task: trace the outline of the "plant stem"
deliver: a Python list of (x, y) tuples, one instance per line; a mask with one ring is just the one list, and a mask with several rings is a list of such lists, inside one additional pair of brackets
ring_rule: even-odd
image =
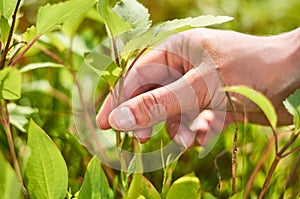
[(244, 199), (246, 199), (248, 198), (253, 185), (253, 183), (256, 177), (264, 163), (266, 161), (270, 151), (272, 145), (274, 140), (274, 138), (270, 138), (263, 152), (263, 154), (260, 158), (250, 177), (247, 183), (244, 196)]
[[(274, 172), (280, 160), (290, 154), (291, 154), (290, 152), (286, 154), (284, 156), (283, 154), (296, 140), (299, 135), (300, 130), (299, 132), (293, 135), (288, 142), (288, 143), (283, 146), (281, 150), (277, 153), (276, 154), (275, 159), (274, 159), (270, 168), (266, 179), (264, 183), (260, 193), (258, 197), (258, 199), (262, 199), (267, 190), (268, 187)], [(294, 148), (293, 150), (291, 152), (294, 152)], [(298, 148), (297, 146), (296, 150)]]
[(2, 57), (0, 65), (0, 69), (3, 69), (5, 65), (6, 59), (6, 57), (9, 51), (10, 45), (12, 38), (13, 34), (16, 21), (17, 15), (18, 10), (21, 2), (21, 0), (18, 0), (12, 17), (12, 25), (11, 25), (8, 37), (4, 51), (2, 55)]
[(8, 65), (13, 67), (22, 57), (23, 59), (23, 57), (33, 45), (40, 37), (41, 36), (36, 36), (28, 45), (16, 59), (11, 63), (9, 64), (11, 65)]
[[(232, 109), (233, 114), (234, 112), (234, 116), (235, 122), (234, 120), (235, 126), (234, 138), (233, 142), (232, 159), (232, 195), (235, 195), (237, 190), (236, 189), (236, 173), (237, 165), (236, 161), (237, 157), (237, 151), (238, 131), (238, 120), (236, 108), (231, 97), (228, 92), (225, 91), (226, 96)], [(219, 72), (219, 68), (217, 67), (215, 68), (220, 81), (221, 81), (223, 87), (225, 87), (226, 86), (224, 81)]]
[(272, 176), (280, 160), (280, 156), (276, 156), (272, 163), (272, 164), (269, 171), (266, 179), (263, 185), (263, 187), (258, 197), (258, 199), (262, 199), (267, 190), (269, 184)]
[[(11, 130), (10, 125), (9, 112), (8, 114), (7, 101), (5, 100), (3, 100), (0, 107), (2, 116), (1, 122), (4, 130), (6, 134), (10, 152), (12, 158), (13, 164), (16, 174), (17, 177), (21, 186), (24, 197), (27, 198), (27, 192), (25, 188), (22, 176), (21, 171), (17, 157), (14, 144)], [(3, 105), (2, 103), (3, 101)], [(3, 110), (4, 109), (6, 110)]]
[(221, 184), (222, 178), (221, 173), (219, 169), (218, 162), (217, 162), (219, 158), (220, 158), (226, 154), (226, 153), (230, 153), (229, 152), (225, 150), (223, 151), (222, 152), (218, 154), (214, 160), (214, 166), (216, 170), (216, 172), (218, 179), (219, 183), (218, 188), (221, 189)]

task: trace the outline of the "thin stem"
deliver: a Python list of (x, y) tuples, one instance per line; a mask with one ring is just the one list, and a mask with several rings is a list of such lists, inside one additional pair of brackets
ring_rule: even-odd
[[(287, 157), (282, 155), (296, 140), (299, 135), (300, 130), (298, 133), (292, 136), (292, 137), (287, 144), (284, 145), (280, 151), (276, 154), (275, 158), (272, 163), (271, 167), (269, 171), (266, 179), (264, 183), (261, 191), (259, 195), (258, 199), (262, 199), (267, 190), (268, 187), (274, 172), (280, 160), (284, 157)], [(297, 147), (296, 149), (298, 150)], [(290, 154), (292, 153), (287, 153)]]
[[(21, 171), (17, 157), (14, 144), (11, 130), (10, 125), (9, 113), (8, 112), (7, 104), (6, 100), (3, 100), (0, 107), (2, 115), (2, 119), (1, 122), (3, 126), (3, 128), (6, 134), (9, 147), (11, 156), (12, 158), (14, 168), (18, 179), (22, 189), (23, 193), (26, 199), (27, 193), (27, 192), (25, 188), (22, 176)], [(4, 108), (5, 110), (2, 109)]]
[[(235, 128), (233, 144), (232, 157), (232, 195), (235, 195), (237, 190), (236, 189), (236, 173), (237, 165), (236, 161), (237, 157), (237, 151), (238, 131), (238, 120), (236, 108), (231, 97), (228, 92), (225, 91), (226, 96), (232, 109), (232, 111), (234, 114), (235, 124)], [(225, 87), (226, 86), (219, 72), (219, 68), (217, 67), (215, 68), (220, 81), (221, 81), (223, 87)]]
[(4, 51), (4, 54), (3, 52), (2, 57), (0, 65), (0, 69), (3, 69), (5, 65), (6, 57), (9, 51), (10, 45), (13, 35), (15, 25), (17, 16), (17, 14), (21, 1), (22, 0), (18, 0), (12, 17), (12, 24), (10, 28), (10, 30), (6, 44)]
[(278, 137), (276, 132), (275, 129), (272, 128), (273, 137), (274, 137), (275, 150), (275, 154), (278, 154), (278, 149), (279, 151), (278, 146)]
[(296, 147), (292, 149), (288, 152), (287, 153), (282, 155), (281, 158), (284, 158), (293, 153), (300, 150), (300, 146), (299, 146), (297, 147)]
[(33, 45), (40, 37), (41, 36), (38, 36), (34, 38), (22, 52), (9, 66), (12, 66), (13, 67), (19, 60), (23, 58), (23, 57)]
[(61, 64), (66, 67), (67, 65), (61, 58), (54, 53), (42, 46), (38, 45), (37, 48), (41, 51), (47, 55), (55, 61), (60, 64)]
[(262, 199), (267, 190), (268, 187), (274, 172), (280, 160), (280, 157), (276, 156), (272, 163), (271, 167), (269, 171), (266, 179), (264, 183), (261, 191), (258, 197), (258, 199)]
[(225, 150), (223, 151), (217, 155), (215, 159), (214, 160), (214, 166), (216, 170), (216, 172), (218, 179), (219, 183), (218, 188), (221, 189), (221, 181), (222, 179), (221, 172), (220, 172), (217, 160), (221, 157), (225, 155), (225, 154), (229, 152)]
[(255, 179), (263, 165), (265, 161), (266, 161), (270, 151), (272, 145), (274, 140), (273, 136), (268, 142), (263, 152), (263, 153), (255, 167), (247, 183), (244, 196), (244, 199), (247, 199), (249, 195), (253, 185)]

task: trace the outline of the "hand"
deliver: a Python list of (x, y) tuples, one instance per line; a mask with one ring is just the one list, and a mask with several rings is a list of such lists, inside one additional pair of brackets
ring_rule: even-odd
[[(211, 129), (216, 133), (222, 130), (225, 124), (233, 121), (233, 114), (225, 94), (222, 90), (222, 86), (246, 85), (266, 95), (276, 108), (279, 119), (279, 124), (289, 124), (292, 119), (283, 106), (282, 101), (297, 88), (300, 86), (300, 67), (295, 64), (300, 63), (299, 52), (299, 29), (292, 32), (276, 36), (266, 37), (257, 37), (230, 31), (226, 31), (206, 29), (194, 29), (175, 35), (161, 46), (140, 58), (126, 78), (122, 91), (122, 104), (116, 108), (113, 98), (110, 94), (97, 115), (97, 125), (103, 129), (113, 128), (123, 131), (134, 130), (137, 137), (144, 143), (151, 135), (151, 126), (166, 119), (166, 127), (171, 137), (184, 146), (189, 147), (196, 141), (201, 144), (205, 141), (206, 133)], [(248, 100), (238, 95), (232, 95), (242, 102), (243, 106), (237, 105), (238, 119), (243, 121), (243, 107), (247, 112), (248, 121), (263, 124), (269, 124), (260, 109)]]

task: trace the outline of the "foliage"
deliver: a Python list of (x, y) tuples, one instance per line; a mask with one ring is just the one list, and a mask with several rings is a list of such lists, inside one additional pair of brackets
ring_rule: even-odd
[[(149, 1), (123, 0), (117, 1), (97, 0), (38, 1), (2, 0), (0, 4), (0, 49), (1, 53), (0, 76), (0, 152), (0, 198), (7, 198), (163, 198), (229, 198), (232, 194), (231, 152), (233, 144), (234, 125), (229, 126), (221, 135), (215, 147), (205, 158), (199, 159), (198, 155), (201, 147), (195, 146), (176, 158), (169, 155), (165, 163), (163, 153), (161, 156), (164, 167), (160, 170), (146, 173), (133, 173), (134, 168), (143, 167), (139, 156), (131, 157), (128, 169), (120, 172), (109, 168), (90, 152), (78, 135), (72, 112), (72, 92), (76, 86), (82, 93), (89, 88), (89, 80), (83, 89), (78, 86), (76, 76), (83, 61), (87, 56), (100, 42), (108, 38), (105, 47), (110, 50), (106, 60), (115, 60), (107, 70), (103, 71), (93, 68), (102, 77), (97, 86), (96, 95), (100, 96), (94, 107), (98, 108), (117, 81), (121, 82), (133, 62), (149, 47), (157, 45), (172, 34), (196, 27), (211, 26), (226, 28), (258, 34), (275, 33), (291, 29), (298, 25), (300, 19), (298, 13), (300, 4), (298, 0), (278, 1), (273, 0), (259, 1), (248, 0), (242, 1), (232, 1), (227, 5), (217, 0), (211, 1), (205, 0)], [(269, 120), (272, 128), (251, 124), (239, 124), (238, 131), (239, 135), (237, 161), (237, 193), (233, 198), (248, 196), (255, 199), (263, 191), (266, 198), (296, 198), (300, 194), (299, 159), (300, 89), (283, 102), (286, 108), (294, 116), (294, 125), (278, 128), (275, 108), (263, 95), (247, 87), (225, 87), (227, 92), (237, 92), (247, 97), (259, 106)], [(158, 133), (145, 144), (140, 144), (129, 135), (119, 137), (121, 146), (129, 151), (146, 152), (159, 148), (169, 139), (162, 124), (156, 126)], [(93, 127), (95, 119), (86, 114), (82, 121), (92, 125), (85, 132), (98, 132)], [(106, 135), (112, 140), (119, 133), (109, 129)], [(107, 154), (117, 162), (122, 162), (122, 155)], [(80, 104), (88, 114), (90, 106), (83, 99)], [(222, 15), (226, 16), (214, 16), (210, 14)]]

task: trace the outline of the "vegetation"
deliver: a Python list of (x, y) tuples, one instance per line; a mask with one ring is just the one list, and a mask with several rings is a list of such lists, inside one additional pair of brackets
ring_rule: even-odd
[[(99, 109), (108, 93), (112, 93), (119, 104), (122, 85), (116, 93), (113, 89), (117, 81), (121, 86), (127, 73), (144, 52), (158, 44), (174, 33), (193, 28), (208, 26), (215, 28), (230, 29), (258, 35), (274, 34), (296, 28), (299, 24), (300, 18), (299, 14), (300, 4), (298, 0), (277, 1), (273, 0), (251, 0), (224, 2), (216, 0), (179, 0), (175, 1), (143, 0), (124, 0), (113, 2), (106, 0), (31, 1), (11, 0), (2, 0), (0, 4), (0, 108), (1, 112), (0, 143), (0, 197), (5, 199), (18, 198), (149, 198), (283, 198), (296, 198), (300, 196), (300, 138), (300, 89), (283, 102), (288, 111), (294, 116), (294, 126), (277, 127), (277, 117), (273, 106), (267, 98), (250, 88), (241, 86), (225, 87), (225, 92), (238, 92), (253, 101), (263, 110), (271, 126), (262, 126), (245, 122), (231, 125), (221, 133), (213, 149), (204, 158), (198, 158), (202, 148), (195, 146), (181, 153), (169, 153), (161, 149), (170, 142), (163, 123), (156, 126), (157, 135), (152, 137), (146, 144), (140, 144), (130, 133), (125, 133), (112, 130), (102, 131), (95, 126), (95, 112)], [(158, 151), (161, 168), (149, 169), (143, 160), (142, 153)], [(107, 144), (98, 142), (107, 139)], [(129, 157), (126, 152), (133, 152)]]

